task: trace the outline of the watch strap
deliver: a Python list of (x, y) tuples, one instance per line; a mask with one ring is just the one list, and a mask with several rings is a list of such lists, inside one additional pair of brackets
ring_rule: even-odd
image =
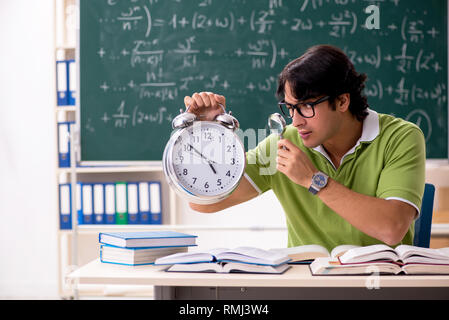
[(312, 186), (310, 186), (308, 190), (308, 191), (314, 195), (315, 195), (317, 194), (319, 190), (316, 189)]

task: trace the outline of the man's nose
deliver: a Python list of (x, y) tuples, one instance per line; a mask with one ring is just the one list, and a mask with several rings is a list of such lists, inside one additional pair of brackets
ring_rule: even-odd
[(293, 126), (297, 127), (298, 126), (303, 126), (306, 122), (306, 118), (302, 117), (296, 109), (295, 111), (292, 120), (292, 122)]

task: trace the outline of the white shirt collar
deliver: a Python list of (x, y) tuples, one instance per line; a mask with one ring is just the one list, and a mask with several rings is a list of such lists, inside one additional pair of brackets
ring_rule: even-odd
[[(356, 148), (360, 145), (361, 142), (370, 142), (374, 140), (378, 136), (380, 131), (379, 126), (379, 120), (378, 113), (371, 109), (367, 109), (369, 115), (363, 120), (362, 134), (360, 138), (354, 146), (341, 158), (340, 165), (342, 164), (345, 157), (355, 152)], [(326, 151), (322, 145), (320, 145), (312, 149), (319, 152), (329, 160), (329, 161), (334, 167), (336, 169)]]

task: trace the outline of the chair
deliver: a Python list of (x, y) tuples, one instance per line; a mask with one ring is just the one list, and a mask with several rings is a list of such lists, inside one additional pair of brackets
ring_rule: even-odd
[(432, 220), (435, 190), (435, 186), (426, 182), (423, 198), (420, 216), (415, 222), (414, 236), (413, 245), (416, 246), (428, 248), (430, 244), (430, 240)]

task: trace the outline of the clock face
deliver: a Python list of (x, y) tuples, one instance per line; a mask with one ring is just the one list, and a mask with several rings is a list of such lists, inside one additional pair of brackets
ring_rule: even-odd
[(172, 173), (176, 178), (176, 183), (189, 193), (197, 196), (210, 197), (218, 196), (229, 193), (236, 187), (244, 171), (245, 163), (245, 155), (244, 148), (237, 136), (230, 130), (217, 123), (211, 122), (201, 121), (187, 128), (183, 129), (176, 139), (171, 150)]

